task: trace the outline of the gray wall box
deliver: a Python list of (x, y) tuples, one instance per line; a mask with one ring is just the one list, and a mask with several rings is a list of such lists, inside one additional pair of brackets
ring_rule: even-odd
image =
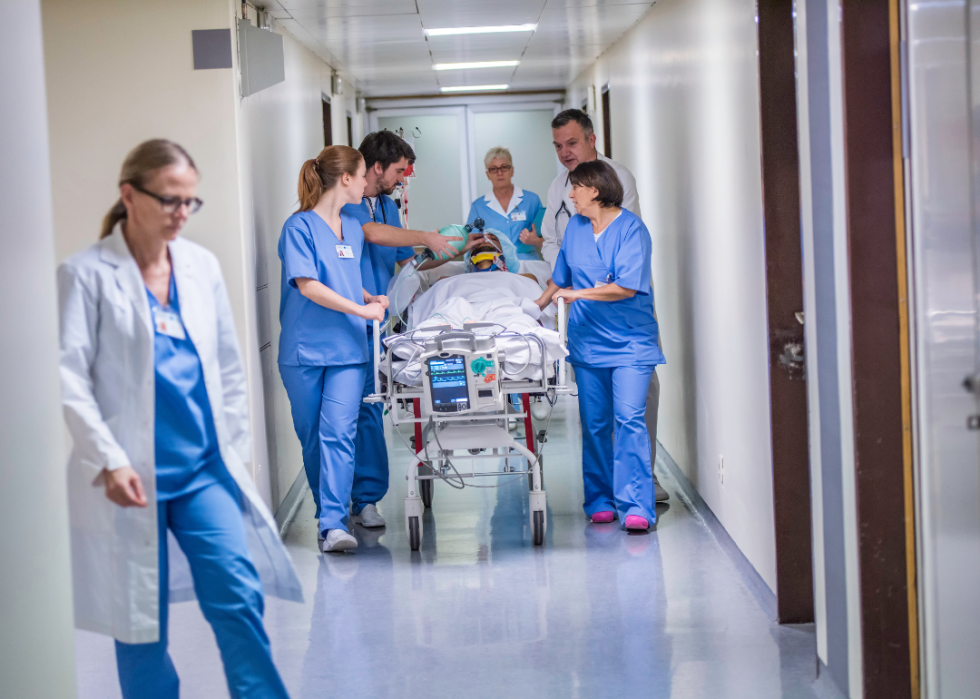
[(210, 29), (208, 30), (192, 30), (193, 59), (195, 70), (233, 68), (231, 34), (229, 29)]
[(269, 30), (256, 28), (247, 21), (238, 19), (239, 50), (242, 79), (241, 84), (242, 96), (248, 96), (285, 80), (283, 37)]

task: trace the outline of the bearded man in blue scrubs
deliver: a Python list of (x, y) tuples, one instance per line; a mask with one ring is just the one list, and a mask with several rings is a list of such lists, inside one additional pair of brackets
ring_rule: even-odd
[[(361, 274), (364, 287), (371, 295), (386, 295), (390, 281), (394, 276), (396, 263), (405, 264), (415, 256), (414, 246), (422, 246), (446, 257), (455, 257), (458, 253), (450, 244), (451, 238), (443, 237), (436, 231), (427, 232), (405, 229), (401, 226), (398, 207), (390, 196), (402, 180), (407, 169), (415, 160), (415, 153), (408, 143), (391, 131), (380, 131), (366, 135), (358, 149), (365, 159), (367, 185), (361, 203), (344, 205), (343, 212), (357, 219), (362, 227), (366, 241), (361, 260)], [(351, 511), (356, 522), (366, 527), (382, 527), (386, 522), (375, 506), (387, 493), (389, 476), (388, 458), (383, 428), (383, 407), (381, 403), (369, 404), (361, 402), (355, 441), (355, 473), (351, 497), (352, 503)], [(363, 396), (371, 394), (374, 388), (374, 374), (373, 369), (366, 374)], [(372, 327), (368, 324), (368, 347), (373, 347)]]

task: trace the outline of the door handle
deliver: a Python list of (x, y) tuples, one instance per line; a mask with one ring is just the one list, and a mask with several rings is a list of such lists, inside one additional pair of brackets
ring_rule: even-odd
[[(972, 374), (965, 377), (962, 383), (963, 388), (968, 392), (976, 396), (980, 394), (980, 374)], [(966, 425), (968, 430), (976, 431), (980, 429), (980, 414), (967, 415)]]
[(785, 365), (791, 366), (805, 362), (804, 345), (802, 342), (793, 342), (791, 341), (784, 344), (782, 353), (779, 358), (780, 362)]

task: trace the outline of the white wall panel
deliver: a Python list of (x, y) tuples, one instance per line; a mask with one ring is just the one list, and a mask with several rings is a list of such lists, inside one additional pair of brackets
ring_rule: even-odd
[(59, 437), (62, 420), (58, 366), (57, 296), (54, 270), (55, 250), (51, 204), (51, 189), (40, 4), (37, 0), (4, 1), (4, 38), (0, 45), (0, 206), (4, 216), (0, 237), (4, 252), (0, 259), (0, 293), (6, 301), (0, 310), (4, 341), (0, 349), (0, 452), (3, 456), (0, 501), (0, 595), (4, 599), (0, 636), (0, 697), (75, 698), (76, 692), (71, 574), (64, 449)]
[[(201, 175), (198, 192), (206, 205), (190, 219), (183, 235), (216, 253), (225, 278), (250, 384), (253, 432), (262, 430), (260, 369), (256, 354), (254, 252), (241, 196), (242, 172), (237, 133), (239, 95), (237, 66), (229, 69), (193, 70), (191, 30), (234, 27), (233, 3), (223, 0), (177, 0), (166, 5), (92, 0), (82, 3), (65, 0), (44, 0), (42, 7), (44, 21), (46, 78), (48, 88), (56, 252), (59, 261), (97, 241), (102, 217), (118, 197), (117, 180), (122, 160), (133, 147), (150, 138), (167, 138), (182, 144), (195, 160)], [(253, 450), (252, 473), (264, 498), (270, 497), (265, 445), (260, 434)]]
[(345, 79), (344, 94), (330, 95), (332, 68), (303, 46), (289, 32), (284, 32), (285, 81), (242, 100), (243, 136), (248, 172), (244, 195), (252, 218), (256, 255), (256, 292), (258, 299), (258, 342), (263, 370), (266, 424), (265, 431), (269, 444), (274, 506), (278, 505), (302, 470), (302, 451), (292, 423), (289, 402), (278, 371), (279, 309), (281, 286), (281, 267), (278, 255), (278, 241), (284, 221), (298, 209), (297, 185), (300, 169), (304, 161), (316, 156), (324, 148), (322, 94), (331, 98), (332, 134), (334, 144), (347, 144), (347, 112), (354, 116), (354, 148), (359, 144), (362, 134), (354, 98), (357, 86)]
[[(772, 490), (764, 243), (761, 181), (756, 6), (751, 0), (662, 0), (570, 86), (566, 103), (576, 107), (607, 82), (610, 86), (613, 158), (627, 165), (635, 175), (644, 218), (653, 238), (653, 269), (657, 306), (667, 363), (660, 372), (662, 384), (659, 437), (769, 586), (775, 588), (775, 553)], [(725, 484), (719, 482), (718, 461), (724, 455)]]

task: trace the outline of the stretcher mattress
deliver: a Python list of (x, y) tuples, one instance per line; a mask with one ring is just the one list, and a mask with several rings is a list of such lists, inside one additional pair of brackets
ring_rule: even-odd
[(392, 372), (396, 381), (409, 385), (420, 385), (420, 368), (418, 357), (425, 340), (439, 333), (425, 328), (449, 325), (461, 331), (466, 323), (483, 322), (496, 323), (494, 327), (474, 330), (479, 334), (497, 334), (497, 351), (504, 350), (503, 378), (541, 380), (541, 349), (537, 342), (527, 339), (524, 335), (534, 335), (542, 341), (546, 352), (545, 362), (550, 375), (553, 371), (553, 361), (568, 355), (555, 328), (555, 312), (553, 306), (542, 313), (534, 302), (541, 294), (541, 289), (533, 280), (508, 272), (485, 272), (462, 274), (441, 279), (414, 301), (409, 310), (409, 326), (416, 329), (412, 332), (385, 338), (386, 347), (393, 347)]

